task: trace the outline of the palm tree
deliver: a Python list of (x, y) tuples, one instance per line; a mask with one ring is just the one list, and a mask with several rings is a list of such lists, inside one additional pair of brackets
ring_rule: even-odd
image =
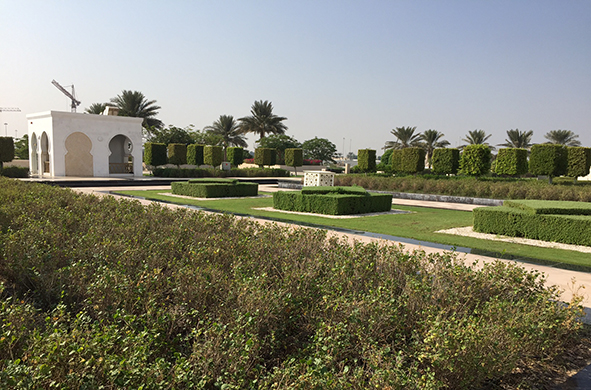
[(203, 130), (219, 135), (222, 140), (222, 143), (224, 147), (224, 156), (226, 159), (226, 151), (229, 146), (237, 146), (245, 148), (247, 147), (247, 143), (241, 132), (238, 124), (231, 115), (222, 115), (210, 126), (206, 126)]
[(94, 103), (89, 106), (89, 107), (85, 109), (85, 113), (91, 114), (95, 114), (99, 115), (103, 113), (107, 105), (107, 103)]
[[(469, 131), (467, 137), (461, 140), (465, 142), (469, 145), (473, 145), (480, 144), (484, 145), (489, 146), (491, 150), (495, 148), (491, 146), (486, 142), (491, 136), (490, 134), (486, 135), (485, 131), (481, 130), (475, 130), (473, 131)], [(462, 148), (466, 145), (464, 145), (459, 148)]]
[(251, 116), (240, 118), (238, 119), (241, 132), (246, 133), (250, 132), (259, 134), (261, 140), (264, 136), (269, 133), (276, 134), (284, 134), (287, 129), (286, 125), (281, 122), (288, 118), (278, 116), (272, 113), (273, 107), (270, 101), (255, 101), (251, 108)]
[(398, 127), (390, 131), (397, 139), (396, 141), (387, 141), (383, 149), (387, 150), (390, 149), (401, 149), (411, 147), (415, 147), (420, 146), (420, 139), (421, 133), (415, 134), (416, 129), (416, 125), (415, 127)]
[(581, 142), (576, 138), (580, 137), (569, 130), (552, 130), (543, 136), (549, 141), (549, 143), (565, 145), (566, 146), (580, 146)]
[(443, 148), (451, 144), (446, 140), (440, 140), (444, 135), (444, 134), (436, 130), (429, 129), (419, 136), (422, 141), (422, 146), (425, 150), (429, 168), (431, 168), (431, 162), (434, 149), (439, 148)]
[(123, 90), (121, 94), (116, 97), (111, 99), (112, 104), (119, 109), (119, 116), (137, 117), (144, 118), (142, 126), (147, 129), (153, 127), (159, 129), (163, 127), (163, 122), (156, 118), (158, 111), (161, 107), (156, 105), (156, 100), (148, 101), (142, 93), (138, 91), (131, 91)]
[(507, 131), (508, 138), (506, 139), (504, 144), (498, 144), (498, 146), (502, 146), (510, 148), (521, 148), (528, 149), (532, 146), (531, 141), (533, 134), (533, 130), (525, 132), (520, 131), (517, 129), (514, 130), (512, 129)]

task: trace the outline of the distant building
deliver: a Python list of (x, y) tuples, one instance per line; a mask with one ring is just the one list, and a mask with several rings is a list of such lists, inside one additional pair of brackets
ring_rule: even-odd
[(29, 143), (29, 164), (31, 176), (67, 176), (90, 177), (129, 176), (142, 176), (142, 118), (51, 111), (27, 115)]

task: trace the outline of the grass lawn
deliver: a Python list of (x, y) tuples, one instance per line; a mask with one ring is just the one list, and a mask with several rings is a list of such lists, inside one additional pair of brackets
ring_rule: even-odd
[(213, 200), (195, 200), (162, 195), (158, 195), (170, 190), (148, 190), (146, 191), (115, 191), (120, 194), (142, 197), (153, 200), (160, 200), (172, 203), (196, 206), (229, 213), (265, 217), (287, 222), (293, 222), (362, 231), (415, 239), (460, 247), (472, 248), (474, 253), (509, 259), (514, 258), (544, 264), (556, 264), (562, 267), (587, 271), (591, 271), (591, 256), (587, 253), (531, 246), (437, 233), (438, 230), (472, 225), (472, 212), (394, 205), (393, 208), (412, 211), (412, 214), (397, 214), (345, 219), (332, 219), (319, 216), (300, 215), (258, 210), (254, 208), (272, 207), (272, 198), (225, 199)]

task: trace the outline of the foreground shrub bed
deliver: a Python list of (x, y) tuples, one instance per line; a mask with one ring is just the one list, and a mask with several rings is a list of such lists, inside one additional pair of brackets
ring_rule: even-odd
[(272, 168), (251, 168), (231, 169), (227, 171), (218, 169), (186, 168), (155, 168), (152, 172), (154, 177), (187, 178), (220, 177), (222, 178), (227, 177), (290, 177), (290, 172), (284, 169)]
[(9, 388), (131, 388), (154, 389), (185, 388), (217, 389), (268, 388), (294, 389), (321, 388), (465, 389), (500, 383), (517, 367), (526, 367), (541, 359), (550, 359), (567, 348), (577, 335), (579, 308), (557, 304), (557, 290), (544, 288), (542, 277), (517, 267), (496, 262), (477, 271), (444, 254), (407, 253), (398, 247), (354, 244), (328, 238), (323, 230), (291, 229), (269, 224), (261, 225), (246, 219), (152, 206), (145, 207), (135, 201), (80, 195), (68, 190), (0, 178), (0, 383)]
[(550, 184), (546, 181), (539, 181), (535, 179), (526, 179), (518, 180), (512, 179), (490, 178), (451, 177), (431, 175), (423, 177), (419, 176), (388, 177), (357, 175), (336, 175), (335, 180), (335, 185), (342, 186), (358, 185), (368, 190), (420, 193), (444, 195), (504, 199), (528, 199), (561, 200), (591, 202), (591, 183), (578, 183)]
[(172, 194), (203, 198), (236, 197), (258, 196), (258, 183), (239, 182), (238, 180), (226, 179), (194, 179), (187, 182), (175, 182), (171, 183)]

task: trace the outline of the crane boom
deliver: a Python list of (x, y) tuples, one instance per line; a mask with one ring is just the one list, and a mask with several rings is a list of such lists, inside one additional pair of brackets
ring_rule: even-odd
[(0, 107), (0, 112), (18, 112), (22, 111), (18, 108), (8, 107), (10, 108)]
[(71, 112), (76, 112), (76, 107), (82, 103), (76, 99), (74, 95), (74, 87), (72, 84), (72, 93), (69, 92), (56, 81), (52, 79), (52, 84), (58, 88), (64, 94), (71, 99)]

